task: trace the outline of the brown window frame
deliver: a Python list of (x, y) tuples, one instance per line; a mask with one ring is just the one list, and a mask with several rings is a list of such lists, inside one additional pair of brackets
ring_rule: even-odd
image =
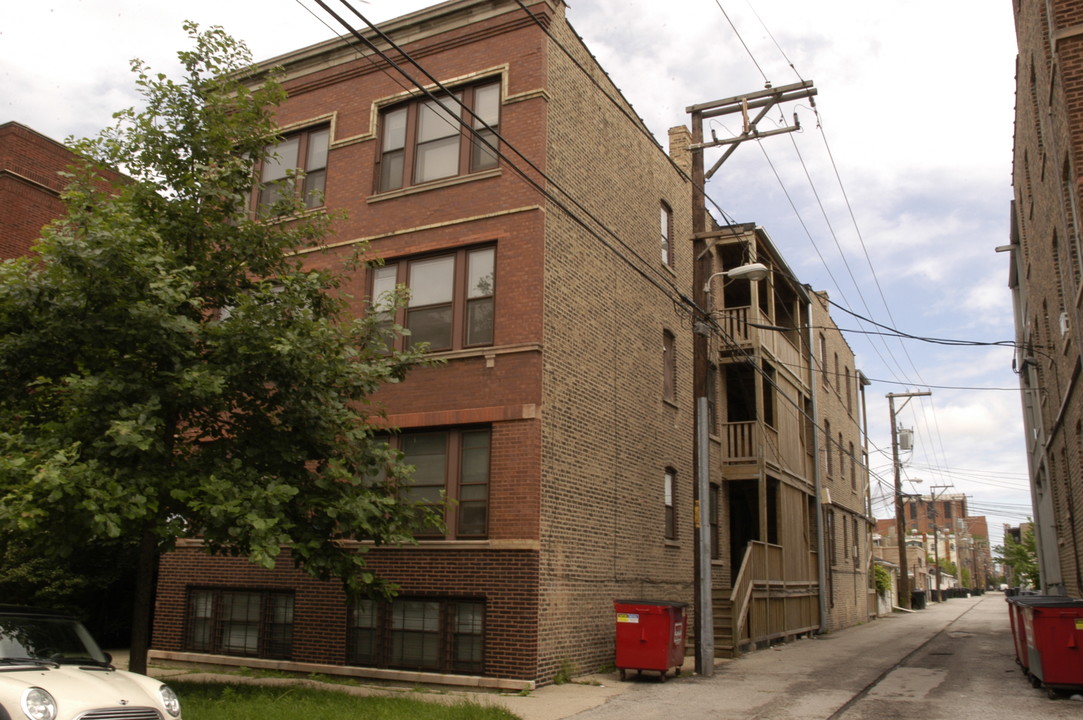
[[(291, 195), (304, 203), (307, 210), (324, 206), (331, 146), (330, 125), (325, 123), (284, 134), (281, 142), (266, 146), (266, 159), (259, 162), (256, 171), (258, 180), (254, 193), (252, 211), (258, 216), (266, 216), (276, 200), (268, 201), (266, 194), (269, 187), (276, 186), (286, 187)], [(283, 173), (269, 179), (264, 176), (270, 167), (282, 165), (275, 157), (280, 149), (296, 140), (297, 146), (294, 167), (283, 166)], [(322, 152), (316, 138), (324, 135)], [(323, 158), (322, 164), (312, 165), (321, 154)]]
[[(425, 482), (412, 486), (418, 489), (417, 495), (432, 494), (434, 504), (441, 491), (446, 500), (444, 521), (447, 529), (441, 534), (437, 529), (423, 529), (415, 532), (415, 538), (427, 540), (487, 539), (490, 514), (490, 493), (492, 477), (492, 426), (465, 426), (456, 428), (414, 429), (400, 432), (385, 438), (389, 446), (403, 453), (403, 462), (410, 464), (411, 444), (415, 438), (444, 436), (443, 473), (441, 479), (426, 477), (415, 472), (414, 478)], [(481, 445), (467, 445), (472, 441), (476, 441), (485, 435), (486, 470), (484, 478), (468, 477), (465, 468), (466, 453), (471, 450), (482, 451)], [(476, 517), (472, 519), (468, 516), (480, 513), (483, 517), (481, 530), (462, 531), (462, 528), (477, 522)]]
[[(493, 243), (459, 248), (440, 253), (389, 259), (382, 266), (369, 270), (369, 295), (372, 307), (378, 312), (383, 301), (384, 285), (411, 287), (412, 271), (425, 264), (450, 259), (452, 263), (450, 293), (450, 299), (442, 298), (438, 302), (397, 308), (393, 315), (388, 311), (386, 319), (411, 330), (411, 318), (415, 320), (413, 330), (420, 331), (419, 320), (427, 313), (439, 312), (446, 307), (451, 313), (441, 327), (447, 326), (447, 341), (430, 344), (429, 352), (453, 351), (494, 345), (496, 332), (496, 289), (497, 245)], [(425, 333), (415, 332), (409, 336), (394, 338), (394, 344), (398, 349), (427, 340)], [(485, 255), (490, 256), (487, 274), (474, 279), (474, 261), (484, 262)], [(484, 326), (477, 323), (488, 315)], [(393, 274), (394, 282), (388, 282)], [(415, 295), (411, 303), (419, 297)]]
[(675, 469), (666, 467), (663, 480), (664, 533), (664, 539), (669, 540), (676, 540), (677, 534), (676, 499), (677, 486), (676, 481), (677, 474)]
[[(479, 138), (483, 138), (499, 152), (500, 115), (503, 103), (502, 80), (491, 77), (452, 90), (451, 94), (436, 95), (436, 100), (423, 96), (385, 107), (380, 112), (380, 127), (374, 181), (377, 194), (397, 191), (494, 169), (499, 166), (499, 157)], [(420, 179), (419, 159), (422, 155), (418, 149), (427, 145), (434, 150), (439, 146), (449, 147), (456, 144), (456, 171), (429, 178)], [(479, 97), (482, 93), (496, 89), (495, 117), (485, 117), (485, 110)], [(449, 124), (442, 135), (427, 137), (423, 133), (428, 122), (433, 122), (433, 131), (441, 131), (440, 122)], [(476, 121), (467, 108), (481, 119)], [(484, 120), (491, 129), (487, 129), (480, 120)]]
[(674, 267), (673, 220), (673, 212), (670, 206), (664, 201), (660, 202), (659, 221), (659, 233), (661, 249), (661, 259), (663, 264), (669, 267)]
[[(295, 599), (292, 591), (265, 589), (261, 590), (221, 587), (201, 587), (189, 587), (186, 602), (184, 648), (189, 651), (235, 656), (277, 659), (290, 659), (292, 654)], [(232, 625), (255, 624), (255, 645), (251, 650), (238, 648), (230, 644), (228, 636)], [(235, 616), (225, 616), (234, 598), (256, 599), (259, 605), (258, 618), (241, 620)], [(275, 602), (288, 602), (288, 622), (277, 622)], [(210, 611), (205, 615), (195, 615), (202, 610)], [(209, 605), (204, 604), (203, 600), (209, 600)]]
[[(439, 672), (480, 674), (484, 672), (487, 616), (486, 602), (479, 598), (434, 598), (422, 596), (402, 596), (388, 601), (361, 599), (353, 601), (347, 609), (346, 628), (347, 664), (354, 666), (392, 668)], [(408, 628), (405, 623), (396, 621), (401, 612), (404, 619), (407, 604), (435, 606), (437, 613), (435, 628)], [(409, 644), (401, 641), (408, 634), (419, 640), (415, 647), (431, 642), (436, 644), (434, 659), (405, 657), (404, 652)], [(470, 609), (470, 617), (464, 617), (463, 609)]]
[(670, 330), (663, 330), (663, 346), (662, 350), (663, 368), (663, 398), (667, 403), (676, 404), (677, 372), (676, 347), (676, 337)]

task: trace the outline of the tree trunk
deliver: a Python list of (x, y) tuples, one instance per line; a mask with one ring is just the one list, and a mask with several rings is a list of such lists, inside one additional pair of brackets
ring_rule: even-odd
[(132, 622), (129, 668), (131, 672), (146, 674), (153, 606), (156, 574), (158, 559), (158, 546), (157, 539), (151, 531), (143, 531), (140, 544)]

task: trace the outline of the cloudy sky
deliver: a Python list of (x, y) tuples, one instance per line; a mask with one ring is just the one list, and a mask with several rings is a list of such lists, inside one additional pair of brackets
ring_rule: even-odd
[[(912, 336), (991, 343), (1013, 339), (1006, 256), (993, 249), (1008, 242), (1015, 56), (1012, 4), (1006, 0), (911, 0), (907, 2), (754, 0), (581, 0), (571, 3), (567, 17), (664, 146), (668, 127), (687, 123), (686, 106), (810, 79), (818, 90), (814, 109), (806, 102), (785, 108), (787, 123), (797, 111), (803, 131), (743, 144), (708, 184), (708, 192), (730, 221), (758, 223), (766, 229), (802, 282), (830, 293), (838, 326), (846, 329), (861, 370), (874, 382), (867, 390), (875, 514), (890, 518), (892, 509), (877, 498), (892, 482), (887, 394), (932, 390), (897, 412), (899, 424), (915, 430), (915, 450), (905, 457), (909, 493), (944, 485), (969, 496), (971, 513), (987, 515), (994, 544), (1001, 541), (1001, 523), (1025, 520), (1029, 505), (1019, 396), (1008, 347), (945, 345), (874, 334), (887, 326)], [(224, 27), (262, 60), (328, 38), (341, 31), (313, 0), (189, 0), (181, 4), (136, 0), (38, 0), (6, 7), (0, 22), (0, 123), (14, 120), (57, 139), (94, 134), (109, 124), (112, 112), (137, 102), (127, 61), (138, 56), (157, 70), (173, 71), (176, 51), (187, 47), (183, 20)], [(427, 6), (426, 0), (372, 0), (356, 7), (376, 23)], [(713, 124), (720, 139), (740, 131), (730, 117)], [(774, 112), (761, 127), (769, 129), (782, 119)]]

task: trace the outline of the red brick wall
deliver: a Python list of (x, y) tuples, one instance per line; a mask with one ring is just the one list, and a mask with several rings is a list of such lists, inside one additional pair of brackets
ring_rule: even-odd
[[(503, 550), (425, 549), (412, 547), (400, 549), (385, 548), (370, 550), (367, 560), (370, 568), (383, 576), (394, 578), (403, 596), (484, 599), (486, 603), (485, 675), (533, 680), (536, 670), (535, 658), (537, 639), (537, 554), (531, 551)], [(287, 554), (280, 557), (276, 570), (264, 570), (241, 558), (209, 557), (196, 548), (185, 547), (166, 555), (161, 563), (152, 647), (167, 651), (184, 651), (185, 605), (188, 587), (293, 590), (295, 599), (293, 661), (332, 664), (346, 664), (346, 600), (339, 583), (318, 581), (293, 568)]]
[(73, 156), (64, 146), (17, 123), (10, 122), (0, 126), (0, 258), (12, 258), (27, 254), (32, 244), (39, 238), (42, 227), (64, 213), (64, 208), (59, 199), (59, 193), (66, 183), (58, 174), (73, 162)]

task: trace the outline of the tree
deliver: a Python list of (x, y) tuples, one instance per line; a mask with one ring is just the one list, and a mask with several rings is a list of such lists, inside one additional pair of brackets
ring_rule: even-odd
[[(409, 542), (417, 526), (432, 523), (434, 510), (416, 507), (402, 497), (408, 471), (380, 437), (381, 411), (369, 398), (383, 383), (396, 382), (423, 359), (418, 348), (396, 353), (378, 313), (357, 319), (349, 313), (342, 283), (346, 270), (307, 269), (298, 253), (324, 239), (333, 219), (287, 197), (274, 206), (274, 217), (252, 218), (245, 210), (257, 165), (279, 139), (272, 112), (285, 95), (274, 76), (255, 76), (248, 49), (219, 29), (185, 25), (194, 49), (178, 53), (185, 73), (178, 82), (132, 61), (144, 108), (124, 110), (98, 138), (72, 143), (87, 162), (74, 171), (64, 198), (68, 214), (45, 231), (32, 256), (0, 265), (0, 507), (0, 532), (11, 533), (45, 557), (66, 557), (88, 542), (127, 538), (140, 544), (132, 643), (132, 668), (144, 672), (156, 560), (180, 538), (199, 536), (208, 552), (241, 556), (271, 568), (285, 547), (294, 562), (319, 579), (340, 578), (350, 592), (385, 593), (393, 589), (367, 569), (363, 552), (342, 541)], [(120, 168), (128, 180), (108, 186), (99, 169)]]
[(1020, 540), (1016, 541), (1012, 533), (1006, 533), (1004, 539), (1006, 544), (995, 546), (996, 561), (1004, 566), (1012, 569), (1015, 581), (1025, 583), (1034, 588), (1041, 588), (1041, 583), (1036, 548), (1036, 542), (1032, 524), (1028, 517), (1028, 523), (1021, 525)]

